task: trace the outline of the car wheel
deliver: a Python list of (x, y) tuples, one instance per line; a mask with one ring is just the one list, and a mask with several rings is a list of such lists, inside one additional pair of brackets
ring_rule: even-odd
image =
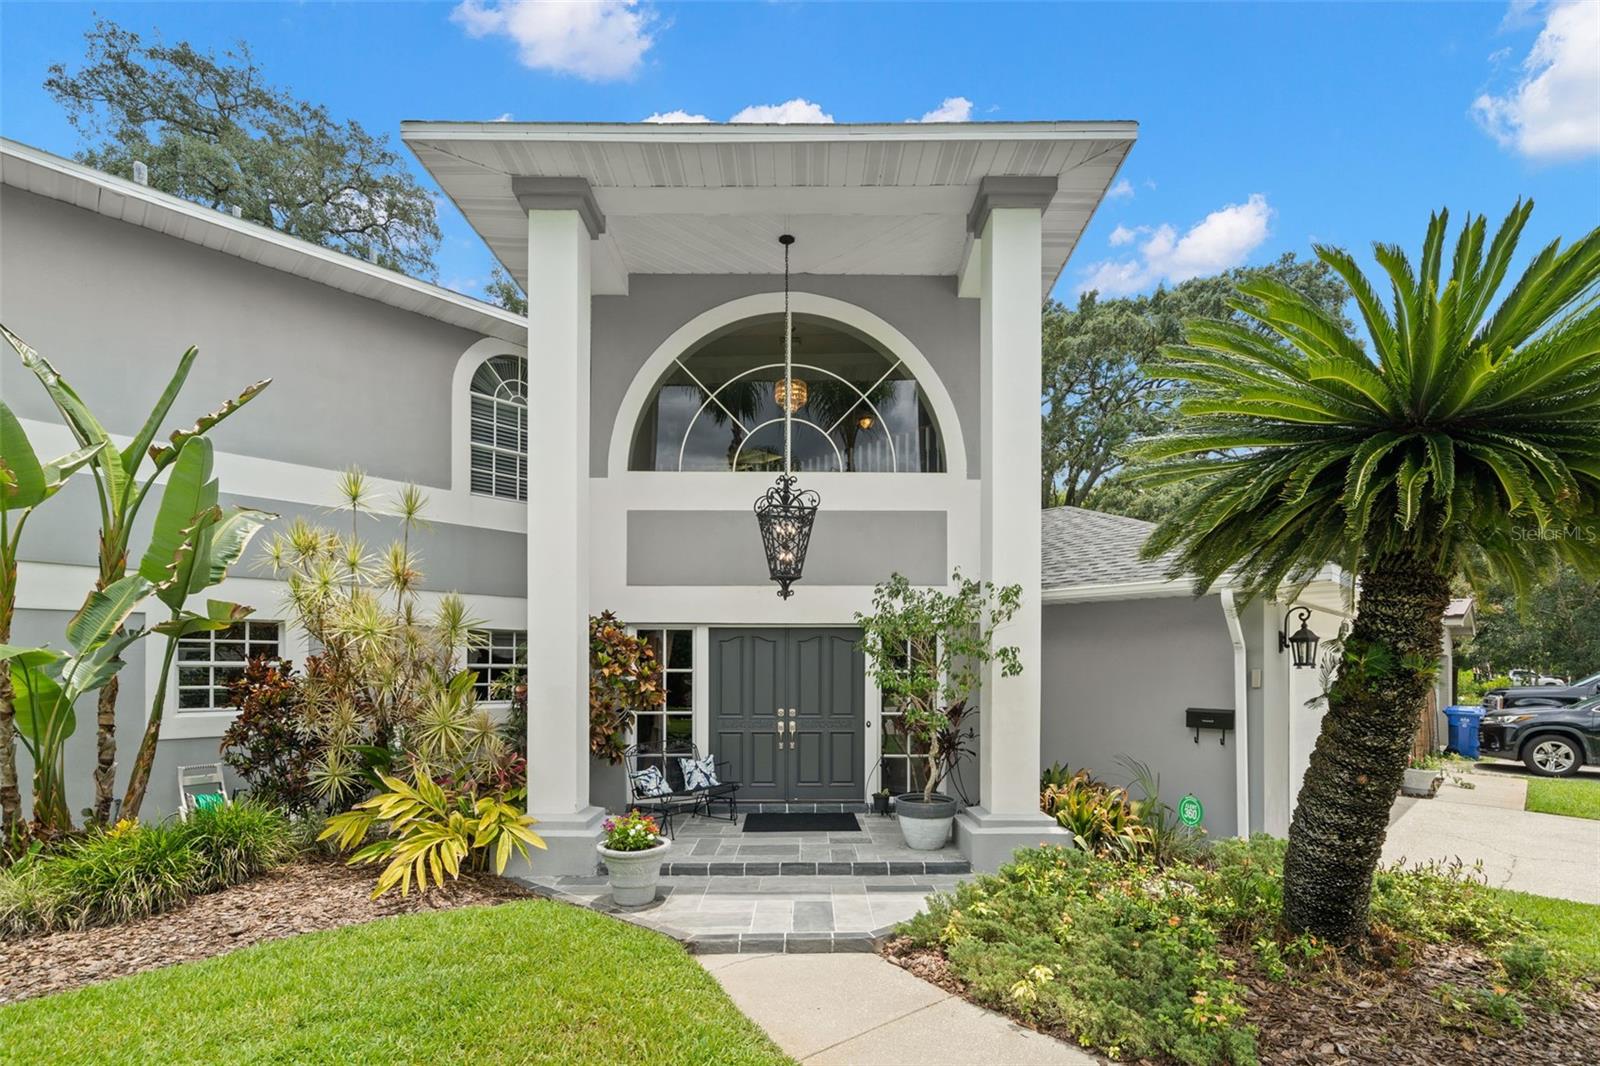
[(1582, 763), (1581, 755), (1573, 741), (1563, 736), (1546, 734), (1532, 738), (1523, 748), (1523, 763), (1534, 774), (1547, 777), (1562, 777), (1575, 775)]

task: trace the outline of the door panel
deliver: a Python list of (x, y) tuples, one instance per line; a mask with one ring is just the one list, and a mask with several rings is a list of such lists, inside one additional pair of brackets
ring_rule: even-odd
[(711, 639), (711, 720), (712, 752), (730, 763), (729, 774), (742, 783), (741, 798), (759, 801), (861, 801), (864, 797), (862, 757), (865, 666), (856, 644), (860, 634), (850, 629), (714, 630)]
[(784, 799), (784, 752), (779, 749), (777, 709), (783, 705), (783, 643), (781, 631), (714, 631), (712, 635), (711, 752), (728, 763), (729, 779), (741, 782), (741, 799), (778, 801)]

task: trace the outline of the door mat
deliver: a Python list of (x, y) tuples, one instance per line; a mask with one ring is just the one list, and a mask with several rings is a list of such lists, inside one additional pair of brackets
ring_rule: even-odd
[(805, 832), (860, 832), (861, 828), (854, 813), (763, 812), (746, 814), (742, 832), (751, 833)]

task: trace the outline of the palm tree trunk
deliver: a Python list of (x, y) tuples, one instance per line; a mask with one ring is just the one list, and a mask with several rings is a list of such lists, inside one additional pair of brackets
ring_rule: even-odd
[(1344, 645), (1344, 661), (1328, 695), (1328, 707), (1293, 814), (1284, 869), (1284, 922), (1289, 930), (1343, 943), (1365, 935), (1372, 877), (1385, 839), (1390, 810), (1401, 784), (1418, 721), (1436, 674), (1442, 639), (1442, 616), (1449, 599), (1449, 578), (1422, 558), (1383, 556), (1362, 576), (1359, 612)]

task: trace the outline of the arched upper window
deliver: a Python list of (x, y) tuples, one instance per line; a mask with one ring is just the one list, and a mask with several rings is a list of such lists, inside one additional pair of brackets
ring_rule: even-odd
[(476, 494), (519, 500), (527, 499), (527, 359), (519, 355), (505, 354), (492, 357), (481, 364), (472, 377), (470, 387), (470, 450), (471, 491)]
[(772, 314), (742, 321), (707, 338), (675, 360), (646, 405), (634, 434), (630, 470), (773, 471), (783, 468), (784, 420), (781, 404), (787, 399), (792, 411), (793, 468), (802, 471), (886, 472), (944, 472), (943, 442), (928, 404), (909, 368), (870, 339), (843, 324), (815, 316), (795, 314), (792, 391), (783, 386), (783, 317)]

